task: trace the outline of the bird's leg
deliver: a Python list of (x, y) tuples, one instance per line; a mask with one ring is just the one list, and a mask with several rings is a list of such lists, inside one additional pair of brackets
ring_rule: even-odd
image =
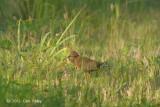
[(75, 66), (76, 71), (77, 70), (79, 70), (81, 69), (77, 66)]
[(87, 82), (90, 78), (90, 73), (86, 72), (85, 75), (85, 79)]

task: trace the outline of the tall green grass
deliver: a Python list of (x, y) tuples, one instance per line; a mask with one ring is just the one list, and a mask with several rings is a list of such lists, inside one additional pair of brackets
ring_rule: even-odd
[[(156, 3), (154, 1), (152, 5), (148, 5), (148, 2), (140, 1), (131, 2), (127, 0), (125, 1), (118, 0), (114, 1), (104, 0), (97, 2), (96, 0), (80, 1), (76, 2), (71, 0), (67, 1), (35, 0), (33, 3), (29, 0), (24, 1), (16, 0), (17, 1), (10, 5), (16, 5), (18, 12), (16, 16), (16, 21), (9, 20), (7, 27), (0, 36), (0, 96), (3, 96), (0, 100), (0, 106), (5, 107), (9, 106), (18, 107), (24, 106), (28, 107), (33, 106), (73, 107), (77, 106), (96, 107), (117, 106), (128, 107), (132, 106), (149, 107), (158, 107), (160, 104), (160, 60), (159, 18), (159, 8), (151, 6)], [(106, 61), (111, 65), (110, 68), (104, 68), (90, 74), (87, 74), (80, 70), (76, 70), (73, 65), (64, 59), (68, 56), (68, 47), (79, 51), (81, 55), (86, 56), (99, 61)], [(9, 19), (13, 16), (4, 15)], [(83, 6), (87, 6), (84, 9)], [(12, 13), (9, 9), (8, 11)]]

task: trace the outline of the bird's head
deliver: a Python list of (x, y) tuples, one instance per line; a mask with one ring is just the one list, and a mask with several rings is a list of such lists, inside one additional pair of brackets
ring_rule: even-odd
[(74, 62), (74, 61), (78, 56), (79, 58), (79, 53), (75, 51), (71, 51), (68, 57), (69, 61)]

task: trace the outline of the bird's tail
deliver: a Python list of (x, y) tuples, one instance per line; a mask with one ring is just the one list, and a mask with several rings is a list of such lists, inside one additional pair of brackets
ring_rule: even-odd
[(102, 62), (98, 64), (98, 68), (109, 68), (109, 69), (113, 66), (107, 61), (103, 62)]

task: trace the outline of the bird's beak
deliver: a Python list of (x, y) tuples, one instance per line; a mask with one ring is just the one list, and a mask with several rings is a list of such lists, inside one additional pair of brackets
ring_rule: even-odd
[(69, 55), (67, 58), (73, 57)]
[(66, 57), (63, 59), (66, 60), (71, 57), (70, 55)]
[(69, 58), (67, 57), (66, 57), (62, 60), (67, 60)]

